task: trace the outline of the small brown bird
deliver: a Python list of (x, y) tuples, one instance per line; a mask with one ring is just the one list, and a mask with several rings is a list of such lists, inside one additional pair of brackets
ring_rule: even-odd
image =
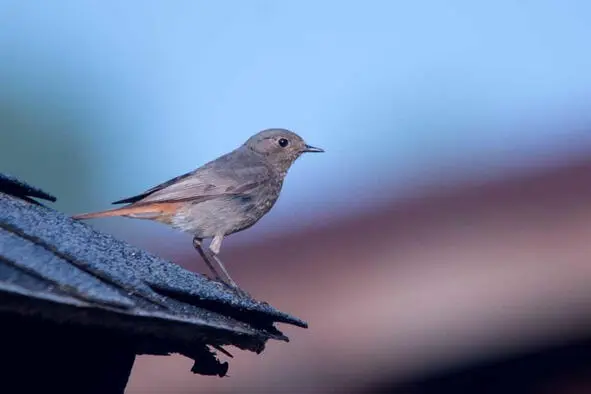
[[(262, 218), (272, 208), (279, 196), (285, 176), (293, 163), (305, 152), (324, 152), (322, 149), (307, 145), (299, 135), (286, 129), (266, 129), (252, 136), (240, 147), (190, 172), (172, 179), (135, 196), (117, 201), (112, 204), (129, 204), (123, 207), (110, 210), (73, 216), (74, 219), (84, 219), (117, 216), (158, 221), (193, 235), (193, 244), (217, 279), (233, 287), (237, 286), (218, 257), (223, 238), (228, 235), (249, 228)], [(203, 246), (203, 239), (213, 239), (206, 250)], [(214, 266), (214, 261), (225, 275), (221, 276)]]

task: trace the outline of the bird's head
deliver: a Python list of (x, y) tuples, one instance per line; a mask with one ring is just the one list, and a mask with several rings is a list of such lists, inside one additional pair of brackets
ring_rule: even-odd
[(303, 153), (312, 152), (324, 152), (324, 150), (307, 144), (301, 136), (287, 129), (274, 128), (264, 130), (252, 136), (246, 141), (245, 146), (258, 154), (264, 156), (269, 163), (277, 169), (280, 173), (285, 174), (289, 168)]

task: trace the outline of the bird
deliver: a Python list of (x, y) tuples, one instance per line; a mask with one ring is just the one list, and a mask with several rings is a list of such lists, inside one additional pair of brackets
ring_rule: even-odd
[[(206, 163), (194, 170), (171, 179), (134, 196), (116, 201), (111, 204), (126, 204), (125, 206), (103, 211), (73, 215), (73, 219), (79, 220), (110, 217), (123, 217), (156, 221), (192, 235), (192, 244), (217, 280), (233, 288), (239, 288), (219, 258), (222, 242), (226, 236), (250, 228), (269, 212), (278, 199), (286, 176), (293, 163), (304, 153), (321, 153), (323, 149), (309, 145), (295, 132), (282, 128), (270, 128), (257, 132), (234, 150)], [(210, 240), (209, 246), (205, 247), (204, 242)]]

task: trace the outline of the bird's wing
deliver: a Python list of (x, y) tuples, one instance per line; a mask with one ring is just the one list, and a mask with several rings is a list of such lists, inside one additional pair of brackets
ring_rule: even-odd
[(136, 204), (159, 203), (189, 201), (203, 201), (227, 195), (239, 195), (255, 188), (268, 179), (270, 172), (268, 168), (261, 164), (253, 165), (249, 163), (238, 165), (230, 163), (219, 165), (213, 163), (177, 177), (154, 187), (139, 195), (114, 202), (114, 204), (132, 203)]
[(179, 182), (186, 178), (190, 176), (194, 172), (188, 172), (188, 173), (178, 176), (158, 185), (151, 188), (140, 194), (130, 197), (113, 202), (112, 204), (120, 204), (135, 203), (156, 192), (174, 184), (174, 183)]

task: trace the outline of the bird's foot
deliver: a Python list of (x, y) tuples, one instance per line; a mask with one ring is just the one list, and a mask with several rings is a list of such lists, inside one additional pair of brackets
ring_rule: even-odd
[(223, 281), (221, 282), (229, 288), (229, 289), (238, 294), (241, 296), (251, 298), (253, 297), (247, 292), (241, 288), (234, 282), (233, 281), (231, 282)]
[(235, 283), (237, 282), (228, 282), (228, 281), (223, 279), (223, 278), (212, 276), (205, 273), (201, 273), (201, 275), (209, 279), (210, 280), (220, 284), (224, 286), (228, 289), (242, 296), (245, 296), (249, 298), (253, 297), (247, 292), (241, 288)]
[(252, 296), (247, 292), (240, 287), (234, 282), (230, 282), (222, 280), (221, 283), (226, 286), (229, 290), (243, 297), (252, 298)]

